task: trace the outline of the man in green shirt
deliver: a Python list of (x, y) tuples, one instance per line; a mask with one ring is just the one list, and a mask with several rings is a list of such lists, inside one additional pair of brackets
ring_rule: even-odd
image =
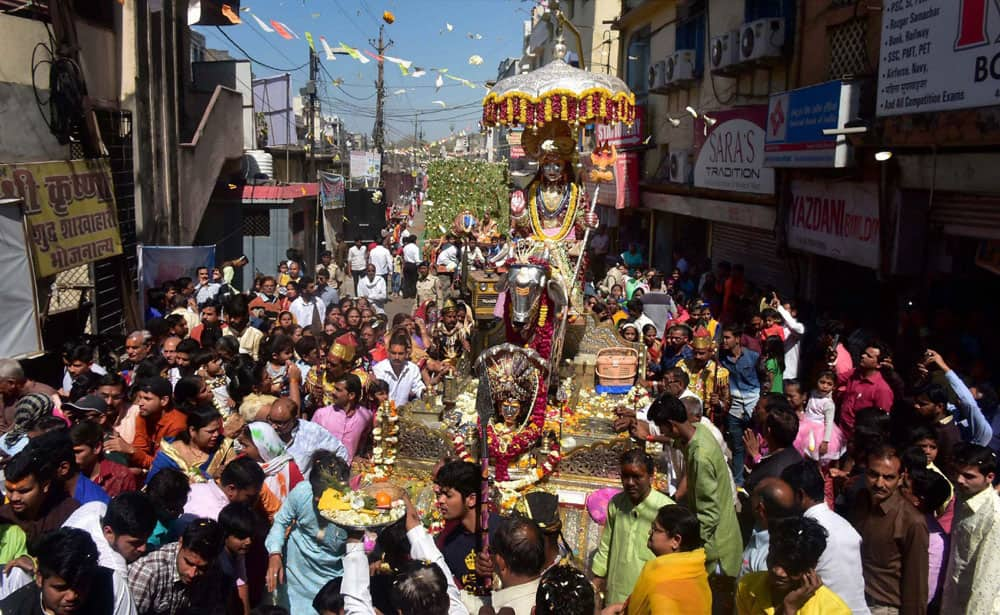
[(656, 424), (661, 433), (678, 441), (679, 446), (684, 449), (687, 481), (686, 505), (698, 518), (702, 538), (705, 544), (706, 562), (709, 573), (733, 578), (738, 574), (741, 563), (742, 539), (736, 515), (732, 489), (726, 488), (730, 480), (723, 450), (705, 425), (690, 423), (683, 403), (675, 396), (665, 393), (654, 402), (647, 413), (648, 419)]
[(650, 529), (660, 508), (674, 503), (672, 499), (651, 487), (654, 467), (652, 458), (641, 449), (635, 448), (625, 452), (620, 459), (620, 473), (624, 492), (613, 497), (609, 504), (606, 524), (601, 535), (600, 543), (594, 557), (592, 568), (598, 590), (605, 592), (605, 604), (616, 604), (624, 602), (631, 592), (646, 562), (656, 557), (647, 546)]

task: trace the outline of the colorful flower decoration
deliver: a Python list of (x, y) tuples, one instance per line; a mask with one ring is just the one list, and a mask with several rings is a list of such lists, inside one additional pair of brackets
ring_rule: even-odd
[(518, 92), (511, 92), (498, 96), (492, 93), (488, 94), (483, 103), (483, 124), (489, 126), (512, 126), (523, 125), (539, 127), (556, 120), (578, 124), (598, 123), (607, 124), (621, 122), (632, 125), (636, 118), (635, 97), (631, 92), (612, 94), (602, 89), (594, 89), (577, 94), (569, 90), (554, 90), (537, 97)]

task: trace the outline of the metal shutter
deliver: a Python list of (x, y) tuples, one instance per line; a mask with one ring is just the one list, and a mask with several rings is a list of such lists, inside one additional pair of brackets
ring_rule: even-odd
[(713, 222), (711, 233), (711, 258), (714, 265), (722, 261), (744, 265), (746, 279), (759, 287), (773, 286), (784, 293), (792, 293), (795, 288), (794, 275), (785, 261), (777, 256), (777, 245), (773, 232), (722, 223)]

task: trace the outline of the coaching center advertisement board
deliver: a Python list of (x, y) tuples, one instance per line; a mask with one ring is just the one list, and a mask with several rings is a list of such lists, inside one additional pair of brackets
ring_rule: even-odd
[(994, 0), (884, 0), (883, 5), (882, 33), (880, 51), (877, 114), (882, 116), (939, 111), (996, 105), (1000, 104), (1000, 8)]

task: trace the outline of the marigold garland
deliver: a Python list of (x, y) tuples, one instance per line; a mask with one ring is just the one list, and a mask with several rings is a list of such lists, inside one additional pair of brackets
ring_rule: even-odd
[(580, 198), (580, 191), (575, 183), (570, 183), (570, 201), (561, 226), (555, 235), (545, 235), (538, 213), (537, 193), (538, 182), (534, 181), (528, 186), (529, 200), (528, 210), (532, 226), (532, 230), (535, 238), (541, 240), (560, 241), (565, 238), (575, 225)]

